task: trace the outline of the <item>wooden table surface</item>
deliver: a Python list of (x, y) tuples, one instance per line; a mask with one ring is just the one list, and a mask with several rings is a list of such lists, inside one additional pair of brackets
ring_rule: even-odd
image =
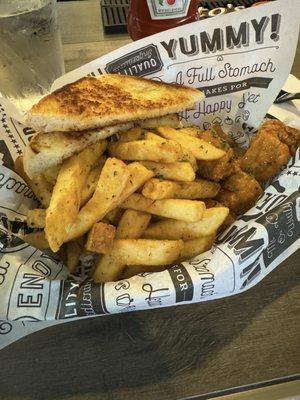
[[(186, 398), (197, 395), (202, 399), (210, 397), (212, 392), (224, 393), (229, 389), (277, 380), (300, 377), (300, 274), (299, 252), (288, 259), (262, 282), (252, 289), (240, 295), (205, 303), (89, 319), (66, 324), (35, 333), (13, 344), (1, 351), (0, 399), (82, 399), (166, 400)], [(82, 2), (59, 3), (59, 12), (67, 71), (130, 42), (128, 35), (113, 35), (105, 37), (102, 33), (99, 2)], [(300, 77), (299, 48), (293, 73)]]

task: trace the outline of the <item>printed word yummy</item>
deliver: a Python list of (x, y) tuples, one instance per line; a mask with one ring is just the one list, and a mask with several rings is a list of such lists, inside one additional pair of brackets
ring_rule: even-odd
[[(257, 44), (262, 44), (265, 42), (267, 34), (275, 42), (279, 40), (279, 32), (281, 16), (278, 13), (270, 16), (272, 17), (264, 16), (259, 20), (253, 19), (249, 22), (243, 22), (237, 27), (230, 25), (223, 28), (215, 28), (211, 34), (205, 31), (201, 31), (198, 35), (194, 34), (187, 37), (181, 37), (178, 39), (170, 39), (169, 42), (163, 41), (160, 42), (170, 59), (174, 60), (180, 57), (180, 53), (187, 56), (194, 56), (200, 53), (207, 54), (225, 50), (225, 48), (230, 49), (244, 47), (248, 47), (250, 35), (254, 35), (254, 39)], [(268, 34), (267, 31), (267, 27), (270, 28)]]

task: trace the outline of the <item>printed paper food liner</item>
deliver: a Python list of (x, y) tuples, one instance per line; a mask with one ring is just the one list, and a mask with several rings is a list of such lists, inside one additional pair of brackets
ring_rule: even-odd
[[(20, 113), (9, 102), (0, 100), (0, 271), (0, 348), (33, 331), (77, 318), (116, 313), (204, 301), (237, 294), (254, 286), (299, 247), (300, 215), (299, 192), (299, 150), (281, 174), (272, 180), (255, 206), (218, 237), (212, 250), (160, 273), (143, 273), (129, 279), (103, 284), (96, 284), (87, 278), (88, 264), (80, 265), (78, 275), (69, 277), (65, 266), (57, 259), (30, 246), (19, 239), (18, 235), (28, 230), (24, 221), (27, 209), (37, 207), (35, 197), (23, 180), (12, 170), (14, 160), (22, 151), (34, 132), (14, 118), (21, 119)], [(282, 0), (258, 7), (179, 27), (128, 45), (98, 59), (58, 79), (53, 86), (53, 90), (86, 75), (95, 76), (102, 73), (120, 73), (193, 86), (204, 91), (206, 98), (192, 110), (182, 113), (182, 118), (189, 123), (195, 123), (205, 130), (215, 123), (221, 124), (224, 130), (242, 146), (247, 146), (251, 137), (256, 130), (287, 78), (293, 62), (299, 26), (299, 9), (295, 0)], [(299, 111), (296, 100), (288, 111), (288, 122), (299, 127)], [(280, 117), (284, 119), (286, 114), (283, 106)]]

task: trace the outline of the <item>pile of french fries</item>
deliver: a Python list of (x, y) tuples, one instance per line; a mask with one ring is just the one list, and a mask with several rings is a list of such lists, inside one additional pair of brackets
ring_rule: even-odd
[(22, 159), (17, 160), (15, 169), (29, 184), (39, 200), (43, 208), (30, 210), (27, 216), (27, 225), (37, 230), (22, 237), (26, 242), (42, 250), (50, 248), (54, 252), (60, 252), (61, 257), (69, 269), (70, 273), (74, 273), (81, 256), (92, 253), (98, 254), (98, 259), (91, 274), (96, 282), (113, 281), (142, 272), (161, 271), (176, 263), (189, 259), (211, 248), (215, 235), (229, 214), (228, 208), (218, 204), (210, 208), (206, 207), (205, 200), (215, 198), (221, 188), (219, 183), (197, 178), (198, 160), (216, 160), (224, 156), (224, 151), (197, 137), (197, 127), (175, 129), (167, 127), (157, 127), (149, 131), (137, 126), (120, 135), (117, 141), (102, 141), (93, 145), (64, 161), (60, 166), (51, 168), (43, 174), (31, 179), (26, 176), (22, 164)]

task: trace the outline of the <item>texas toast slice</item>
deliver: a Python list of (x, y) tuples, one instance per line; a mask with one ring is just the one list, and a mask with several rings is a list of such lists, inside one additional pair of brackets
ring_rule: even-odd
[(196, 103), (202, 100), (204, 96), (201, 91), (193, 88), (135, 77), (116, 74), (105, 74), (98, 77), (85, 77), (73, 83), (67, 85), (40, 100), (27, 114), (27, 124), (39, 131), (46, 132), (65, 131), (81, 131), (152, 118), (174, 113), (193, 108)]
[(116, 133), (119, 133), (132, 127), (134, 124), (121, 124), (115, 126), (81, 132), (79, 134), (76, 132), (56, 132), (46, 133), (40, 132), (35, 134), (32, 138), (30, 142), (26, 147), (24, 151), (24, 168), (27, 175), (31, 178), (42, 173), (49, 168), (53, 167), (62, 163), (66, 159), (82, 151), (87, 147)]

